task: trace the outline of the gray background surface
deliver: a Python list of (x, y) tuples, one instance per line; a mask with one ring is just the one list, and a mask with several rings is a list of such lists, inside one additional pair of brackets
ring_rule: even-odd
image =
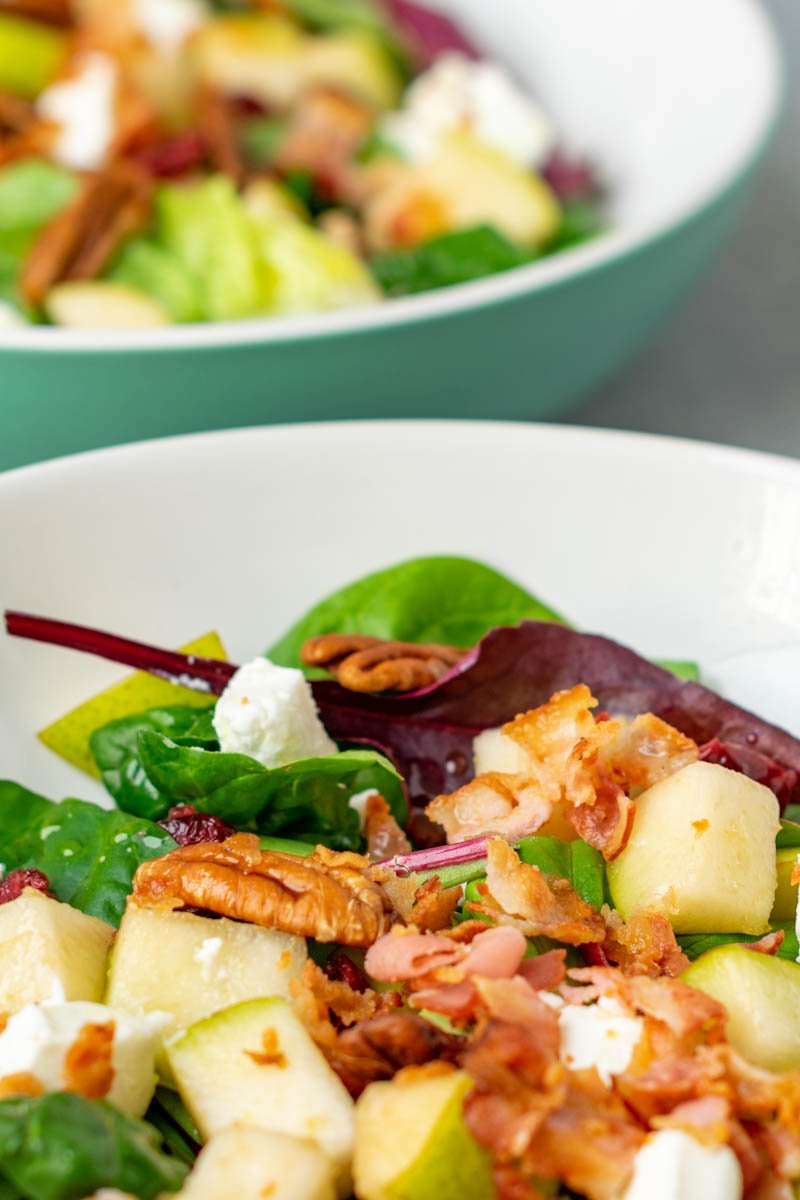
[(785, 105), (781, 125), (764, 161), (743, 222), (714, 267), (642, 355), (619, 376), (586, 399), (562, 421), (686, 436), (782, 452), (800, 457), (800, 0), (764, 0), (783, 42), (786, 80)]

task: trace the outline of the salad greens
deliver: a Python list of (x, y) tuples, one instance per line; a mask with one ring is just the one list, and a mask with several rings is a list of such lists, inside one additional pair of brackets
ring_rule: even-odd
[(388, 760), (371, 751), (352, 750), (329, 756), (303, 759), (287, 766), (269, 769), (246, 755), (208, 751), (195, 747), (178, 745), (162, 734), (144, 731), (139, 736), (139, 755), (146, 775), (159, 791), (170, 796), (173, 804), (191, 804), (237, 827), (312, 843), (320, 842), (339, 850), (359, 850), (363, 843), (359, 815), (349, 803), (350, 796), (366, 790), (379, 790), (400, 822), (404, 822), (406, 810), (402, 779)]
[(0, 855), (7, 871), (34, 866), (45, 873), (57, 898), (113, 925), (119, 924), (136, 870), (141, 863), (175, 849), (175, 843), (159, 826), (117, 810), (108, 811), (83, 800), (68, 799), (56, 804), (11, 782), (0, 782), (0, 827), (2, 831)]
[[(280, 665), (302, 667), (300, 651), (307, 638), (329, 632), (358, 632), (381, 638), (415, 642), (434, 642), (466, 647), (474, 646), (493, 626), (515, 624), (524, 619), (564, 622), (558, 614), (506, 577), (482, 563), (466, 558), (441, 556), (412, 559), (365, 576), (336, 591), (315, 605), (267, 651), (267, 657)], [(322, 672), (306, 670), (308, 677), (320, 676)]]
[[(603, 857), (596, 849), (579, 839), (572, 842), (566, 842), (551, 836), (537, 835), (522, 839), (515, 848), (522, 862), (535, 866), (544, 874), (568, 880), (580, 897), (595, 908), (600, 909), (607, 899), (606, 875)], [(476, 885), (484, 881), (484, 875), (478, 875), (468, 882), (466, 901), (480, 897)]]
[(492, 226), (479, 226), (471, 229), (444, 234), (414, 248), (383, 253), (372, 258), (370, 266), (388, 296), (409, 295), (462, 283), (481, 278), (532, 262), (539, 254), (514, 243)]
[(116, 1188), (143, 1200), (153, 1200), (162, 1193), (178, 1191), (186, 1174), (186, 1165), (163, 1151), (158, 1133), (147, 1123), (124, 1114), (102, 1100), (89, 1101), (75, 1094), (55, 1093), (34, 1097), (0, 1100), (0, 1189), (5, 1182), (7, 1196), (28, 1200), (83, 1200), (101, 1188)]

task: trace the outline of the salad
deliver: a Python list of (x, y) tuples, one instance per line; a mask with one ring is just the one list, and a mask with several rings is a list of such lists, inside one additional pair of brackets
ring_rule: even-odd
[(534, 261), (599, 234), (603, 225), (601, 189), (591, 167), (563, 152), (552, 120), (503, 66), (482, 56), (453, 21), (406, 0), (18, 0), (0, 5), (0, 326), (43, 322), (73, 328), (129, 328), (307, 313), (358, 306), (469, 281)]
[(313, 607), (263, 655), (237, 668), (214, 633), (176, 652), (26, 613), (6, 613), (8, 633), (106, 657), (139, 671), (41, 730), (42, 742), (106, 789), (105, 806), (72, 797), (55, 803), (15, 782), (0, 782), (0, 1195), (5, 1200), (155, 1199), (258, 1200), (543, 1200), (786, 1200), (800, 1194), (800, 967), (796, 924), (800, 846), (800, 741), (704, 687), (692, 662), (654, 663), (603, 637), (573, 630), (555, 611), (488, 566), (458, 557), (407, 561), (356, 581)]

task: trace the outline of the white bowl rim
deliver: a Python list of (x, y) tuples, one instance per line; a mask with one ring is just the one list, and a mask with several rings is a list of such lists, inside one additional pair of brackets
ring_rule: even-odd
[(729, 0), (732, 18), (737, 3), (741, 19), (749, 19), (767, 70), (760, 110), (727, 168), (708, 182), (704, 190), (671, 215), (662, 215), (627, 231), (611, 231), (590, 242), (529, 265), (483, 279), (377, 305), (325, 313), (194, 324), (135, 331), (66, 331), (46, 326), (0, 328), (0, 351), (76, 353), (88, 352), (109, 353), (145, 350), (166, 353), (189, 349), (204, 350), (286, 343), (351, 335), (441, 319), (495, 305), (566, 283), (573, 277), (599, 270), (608, 262), (624, 259), (683, 225), (732, 188), (765, 147), (779, 116), (783, 91), (782, 55), (775, 28), (759, 0)]
[(238, 446), (246, 447), (249, 455), (259, 443), (338, 437), (375, 433), (386, 440), (423, 438), (428, 434), (447, 434), (459, 438), (527, 438), (556, 445), (595, 446), (601, 455), (606, 447), (622, 445), (632, 454), (639, 452), (652, 458), (682, 456), (699, 463), (706, 462), (800, 486), (800, 459), (769, 452), (678, 436), (558, 423), (463, 419), (373, 419), (284, 423), (188, 433), (89, 450), (0, 472), (0, 503), (17, 501), (29, 487), (69, 486), (72, 478), (84, 480), (94, 466), (130, 466), (138, 457), (145, 469), (148, 459), (162, 459), (175, 453), (184, 458), (216, 444), (228, 460), (236, 455)]

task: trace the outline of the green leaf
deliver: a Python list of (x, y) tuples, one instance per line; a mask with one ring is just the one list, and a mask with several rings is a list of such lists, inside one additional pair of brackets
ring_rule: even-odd
[[(730, 934), (720, 934), (711, 933), (703, 934), (679, 935), (677, 940), (681, 948), (690, 960), (694, 960), (703, 954), (722, 945), (754, 942), (764, 935)], [(772, 927), (784, 931), (785, 937), (782, 945), (777, 953), (777, 957), (791, 961), (796, 961), (800, 949), (793, 923), (786, 923)]]
[(288, 128), (288, 120), (285, 116), (256, 117), (244, 125), (242, 136), (243, 149), (247, 161), (255, 167), (269, 166), (276, 158)]
[(557, 233), (547, 247), (547, 253), (554, 253), (589, 241), (600, 235), (607, 228), (600, 198), (586, 198), (568, 203), (562, 206), (562, 221)]
[(304, 759), (284, 767), (269, 770), (248, 756), (215, 752), (180, 745), (159, 733), (143, 731), (138, 738), (141, 764), (157, 792), (169, 798), (167, 804), (191, 803), (239, 828), (254, 830), (263, 835), (279, 835), (302, 842), (319, 842), (336, 849), (360, 849), (362, 842), (358, 813), (348, 804), (351, 796), (370, 788), (380, 792), (401, 824), (405, 821), (406, 807), (402, 781), (392, 765), (380, 755), (370, 751), (352, 750), (329, 756)]
[(170, 797), (159, 792), (142, 768), (138, 745), (139, 734), (145, 731), (161, 732), (180, 744), (185, 740), (211, 750), (217, 744), (212, 722), (214, 704), (205, 712), (194, 707), (179, 705), (154, 708), (112, 721), (100, 727), (90, 735), (89, 746), (105, 787), (123, 810), (151, 820), (157, 820), (164, 816), (171, 806)]
[(112, 281), (129, 286), (149, 296), (160, 304), (176, 322), (191, 322), (201, 320), (203, 313), (197, 282), (180, 258), (151, 239), (140, 237), (127, 242), (122, 248), (105, 277)]
[(445, 234), (417, 247), (378, 254), (370, 260), (371, 269), (386, 293), (391, 296), (403, 296), (450, 286), (499, 273), (532, 262), (537, 254), (512, 242), (492, 226), (479, 226), (474, 228)]
[[(560, 839), (544, 835), (527, 837), (521, 840), (515, 848), (522, 862), (537, 867), (543, 874), (568, 880), (579, 896), (599, 911), (605, 901), (605, 866), (602, 856), (597, 850), (580, 840), (565, 842)], [(466, 865), (477, 870), (467, 885), (465, 902), (480, 899), (477, 884), (485, 881), (486, 859)], [(467, 882), (464, 878), (456, 882)]]
[(89, 914), (118, 926), (132, 886), (133, 875), (141, 863), (175, 848), (175, 843), (159, 826), (118, 811), (108, 811), (85, 801), (70, 799), (58, 804), (36, 796), (13, 784), (3, 782), (0, 786), (0, 859), (8, 870), (24, 867), (36, 867), (46, 874), (56, 897)]
[(158, 1133), (145, 1122), (122, 1113), (103, 1101), (88, 1101), (75, 1094), (55, 1093), (37, 1097), (0, 1101), (0, 1175), (27, 1200), (81, 1200), (103, 1187), (116, 1188), (144, 1200), (179, 1190), (186, 1173), (186, 1165), (164, 1153)]
[(411, 63), (407, 49), (398, 37), (391, 23), (386, 17), (381, 6), (369, 0), (286, 0), (286, 10), (297, 20), (314, 31), (329, 32), (353, 30), (373, 35), (380, 41), (395, 66), (404, 78), (411, 78)]
[(776, 839), (777, 848), (800, 846), (800, 805), (789, 805), (784, 811), (781, 821), (781, 828)]
[[(481, 562), (459, 557), (429, 557), (410, 560), (363, 577), (321, 600), (267, 651), (267, 656), (279, 665), (302, 667), (300, 651), (307, 638), (329, 632), (358, 632), (378, 637), (413, 642), (438, 642), (467, 648), (475, 644), (492, 628), (499, 625), (513, 625), (524, 619), (564, 622), (560, 616), (511, 580)], [(312, 677), (321, 672), (306, 671)]]
[(18, 161), (0, 170), (0, 235), (19, 234), (33, 234), (63, 209), (76, 194), (78, 187), (77, 177), (71, 172), (44, 160), (32, 158)]
[(700, 681), (700, 670), (699, 666), (696, 662), (689, 660), (655, 660), (656, 664), (669, 671), (679, 678), (688, 681)]

